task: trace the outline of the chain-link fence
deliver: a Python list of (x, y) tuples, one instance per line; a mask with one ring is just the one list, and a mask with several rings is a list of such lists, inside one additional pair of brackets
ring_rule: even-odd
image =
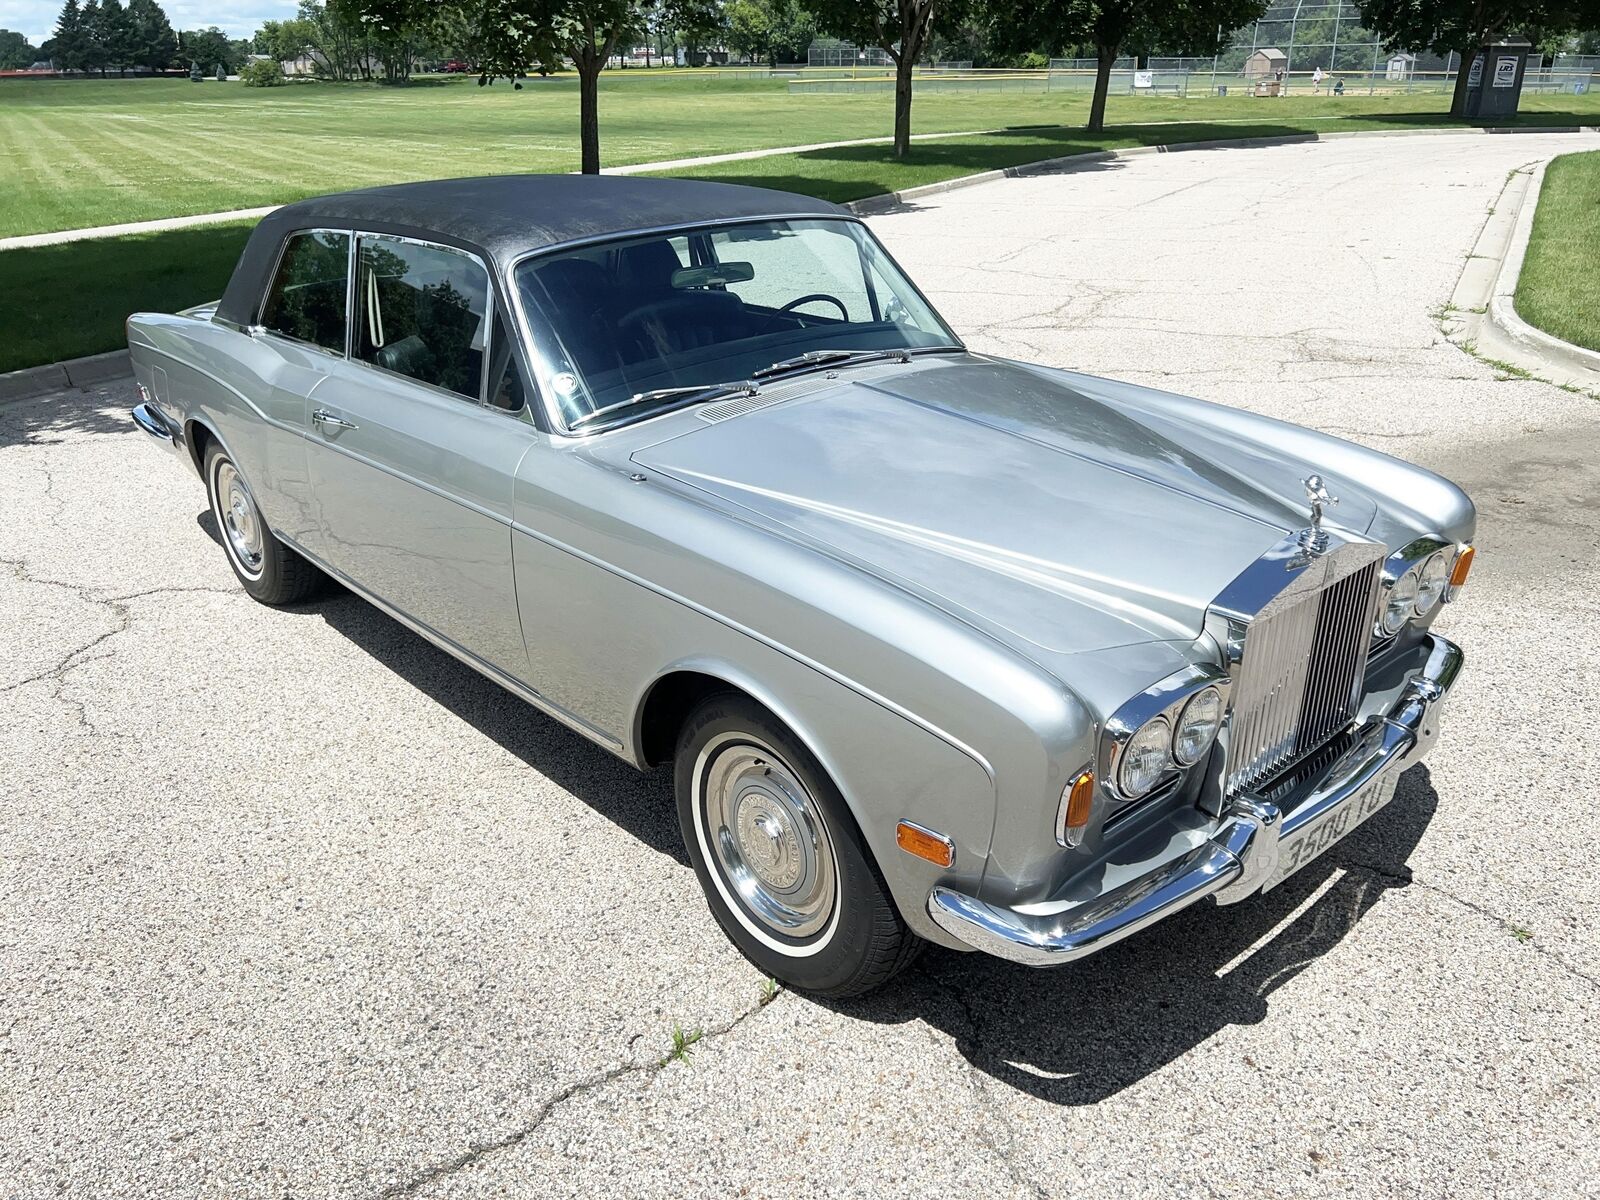
[(887, 52), (880, 47), (860, 47), (845, 42), (819, 39), (811, 44), (808, 50), (808, 66), (837, 68), (844, 67), (893, 67), (893, 61)]

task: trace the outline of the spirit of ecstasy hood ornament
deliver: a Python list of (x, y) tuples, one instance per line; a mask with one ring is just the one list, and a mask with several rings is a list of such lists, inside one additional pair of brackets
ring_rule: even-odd
[(1327, 545), (1327, 535), (1322, 526), (1325, 507), (1339, 504), (1339, 499), (1330, 494), (1320, 474), (1311, 474), (1302, 481), (1309, 504), (1311, 525), (1304, 532), (1303, 538), (1306, 549), (1315, 554), (1323, 552)]

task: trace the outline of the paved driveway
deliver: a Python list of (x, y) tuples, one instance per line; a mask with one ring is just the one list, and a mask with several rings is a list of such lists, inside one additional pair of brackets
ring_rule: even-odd
[[(198, 1196), (862, 1196), (1135, 1194), (1580, 1195), (1599, 1179), (1600, 931), (1594, 778), (1599, 771), (1600, 403), (1535, 383), (1507, 379), (1443, 341), (1433, 321), (1509, 168), (1593, 139), (1520, 137), (1371, 140), (1151, 157), (958, 191), (873, 221), (974, 345), (1192, 392), (1328, 429), (1448, 472), (1473, 491), (1483, 512), (1478, 573), (1441, 628), (1467, 646), (1470, 664), (1432, 763), (1405, 776), (1398, 801), (1310, 871), (1258, 902), (1191, 912), (1081, 965), (1047, 974), (940, 951), (879, 997), (829, 1006), (784, 993), (764, 1004), (760, 979), (716, 932), (685, 862), (664, 773), (640, 778), (349, 596), (282, 613), (254, 605), (233, 585), (198, 485), (126, 424), (127, 384), (0, 408), (0, 1180), (0, 1194)], [(686, 1059), (662, 1065), (676, 1029), (705, 1032)]]

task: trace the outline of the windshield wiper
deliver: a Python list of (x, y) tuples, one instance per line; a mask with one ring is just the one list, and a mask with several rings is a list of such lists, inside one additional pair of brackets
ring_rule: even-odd
[(633, 394), (628, 398), (591, 411), (569, 422), (568, 428), (575, 430), (591, 424), (616, 412), (636, 405), (694, 395), (703, 400), (710, 400), (729, 395), (755, 395), (759, 390), (757, 385), (752, 379), (722, 383), (655, 389)]
[(752, 378), (759, 379), (798, 368), (890, 357), (899, 357), (902, 361), (909, 362), (907, 351), (903, 349), (889, 350), (868, 350), (818, 349), (808, 351), (790, 358), (784, 359), (752, 372)]
[(752, 379), (764, 379), (776, 374), (808, 367), (889, 359), (909, 364), (913, 355), (940, 353), (963, 352), (961, 345), (945, 346), (908, 347), (874, 350), (818, 349), (776, 362), (752, 372)]

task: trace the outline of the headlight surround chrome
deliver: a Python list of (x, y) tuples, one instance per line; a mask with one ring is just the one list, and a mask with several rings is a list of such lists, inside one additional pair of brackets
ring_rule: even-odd
[(1445, 554), (1441, 552), (1433, 555), (1417, 570), (1418, 582), (1417, 593), (1414, 603), (1416, 615), (1425, 616), (1435, 608), (1444, 597), (1450, 575), (1450, 565)]
[(1171, 761), (1172, 726), (1165, 716), (1157, 716), (1146, 722), (1130, 737), (1122, 750), (1117, 770), (1117, 785), (1120, 792), (1129, 799), (1137, 799), (1148, 793), (1158, 782)]
[(1192, 697), (1184, 706), (1173, 730), (1172, 745), (1172, 757), (1181, 766), (1189, 767), (1199, 762), (1210, 748), (1221, 726), (1224, 708), (1220, 692), (1214, 687), (1207, 687)]
[(1419, 583), (1418, 570), (1414, 567), (1405, 571), (1388, 589), (1379, 620), (1379, 634), (1386, 637), (1398, 634), (1408, 620), (1414, 615)]

